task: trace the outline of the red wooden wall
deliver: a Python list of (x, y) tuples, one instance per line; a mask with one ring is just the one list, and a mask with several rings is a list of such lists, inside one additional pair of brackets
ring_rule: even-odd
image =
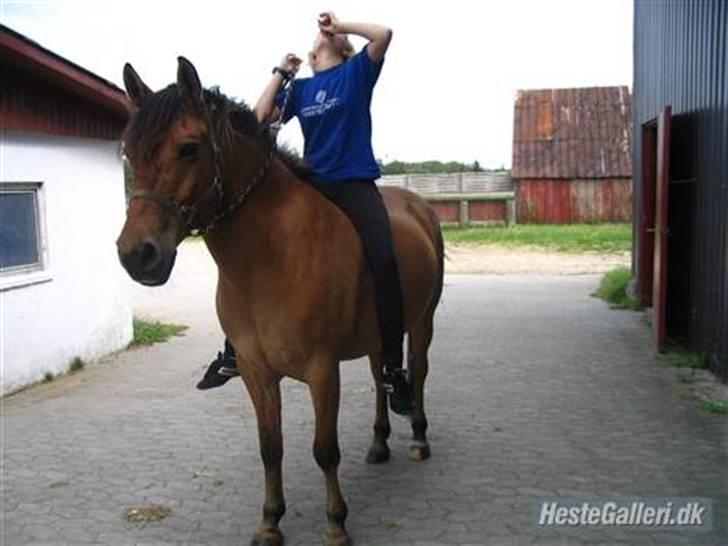
[(632, 182), (630, 178), (581, 179), (522, 179), (517, 181), (517, 223), (530, 223), (559, 224), (601, 222), (632, 222)]
[(457, 223), (459, 220), (459, 202), (455, 201), (429, 201), (434, 210), (440, 222), (453, 222)]
[(7, 68), (0, 63), (3, 70), (3, 81), (0, 87), (0, 125), (6, 130), (16, 130), (48, 134), (114, 140), (119, 140), (127, 119), (127, 114), (104, 106), (33, 76), (24, 71), (12, 68)]
[[(500, 222), (507, 223), (507, 213), (505, 201), (490, 201), (473, 199), (468, 201), (468, 210), (467, 217), (469, 223), (486, 222)], [(440, 222), (459, 223), (460, 219), (460, 201), (452, 200), (439, 200), (432, 198), (428, 201), (433, 208)]]
[(488, 221), (506, 221), (506, 206), (505, 201), (469, 201), (468, 215), (469, 221), (473, 222)]

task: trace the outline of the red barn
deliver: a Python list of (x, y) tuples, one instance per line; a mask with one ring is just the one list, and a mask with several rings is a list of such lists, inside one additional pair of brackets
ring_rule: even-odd
[(632, 218), (631, 120), (632, 116), (631, 94), (626, 86), (566, 89), (520, 90), (515, 101), (512, 171), (517, 193), (517, 219), (519, 223), (545, 223), (558, 224), (600, 222), (629, 222)]

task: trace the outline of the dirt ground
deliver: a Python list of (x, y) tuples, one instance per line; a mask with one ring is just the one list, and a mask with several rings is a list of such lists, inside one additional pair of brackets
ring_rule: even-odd
[(446, 273), (456, 274), (469, 273), (508, 274), (553, 274), (574, 275), (603, 273), (619, 266), (630, 266), (630, 253), (610, 254), (588, 253), (570, 253), (551, 251), (536, 248), (510, 247), (491, 245), (479, 245), (447, 244), (446, 249)]

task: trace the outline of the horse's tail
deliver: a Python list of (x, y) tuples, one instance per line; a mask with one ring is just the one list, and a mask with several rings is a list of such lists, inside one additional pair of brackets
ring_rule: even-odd
[(437, 285), (431, 305), (431, 311), (432, 313), (439, 303), (441, 298), (444, 284), (444, 265), (445, 255), (444, 240), (442, 230), (439, 219), (432, 207), (427, 207), (436, 254), (438, 271)]

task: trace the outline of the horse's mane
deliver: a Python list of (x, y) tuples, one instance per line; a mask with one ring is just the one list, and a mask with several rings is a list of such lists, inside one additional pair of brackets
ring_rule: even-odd
[[(183, 109), (183, 102), (176, 84), (172, 84), (157, 92), (152, 93), (143, 98), (138, 110), (132, 117), (124, 135), (129, 153), (144, 160), (150, 160), (178, 115)], [(211, 119), (217, 140), (223, 149), (230, 148), (239, 134), (255, 138), (265, 138), (267, 146), (274, 144), (275, 135), (269, 128), (260, 124), (251, 108), (245, 102), (232, 99), (223, 94), (217, 87), (203, 90), (203, 99), (211, 115)], [(278, 145), (276, 155), (298, 177), (310, 181), (314, 172), (304, 164), (302, 159), (297, 153), (286, 146)]]

